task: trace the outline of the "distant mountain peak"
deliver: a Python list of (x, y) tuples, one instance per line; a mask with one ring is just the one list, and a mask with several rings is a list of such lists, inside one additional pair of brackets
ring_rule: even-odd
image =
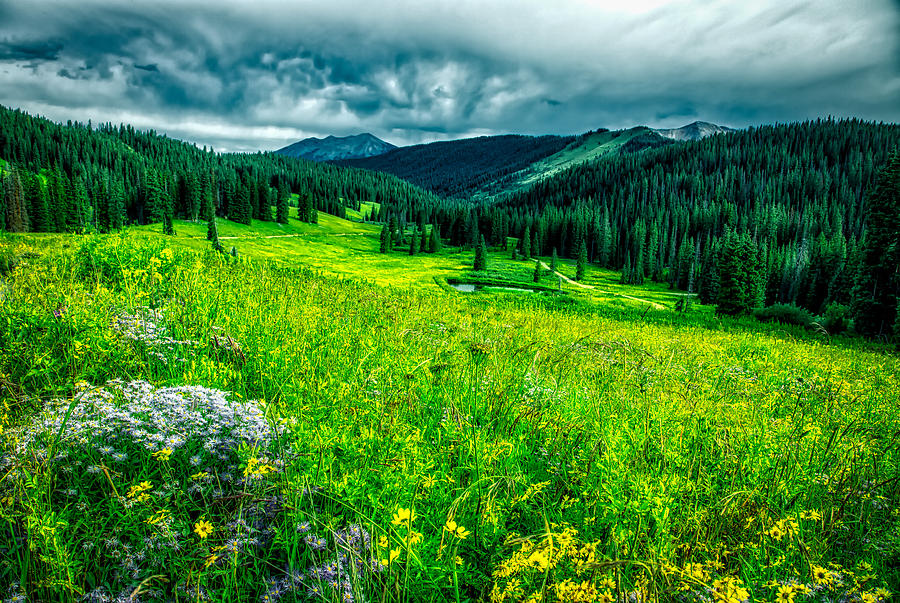
[(667, 129), (653, 129), (656, 133), (663, 137), (678, 141), (694, 140), (698, 140), (714, 134), (734, 132), (734, 129), (727, 127), (703, 121), (696, 121), (679, 128)]
[(397, 147), (376, 137), (369, 133), (361, 133), (361, 134), (339, 137), (332, 135), (322, 138), (310, 137), (287, 146), (274, 152), (278, 154), (293, 157), (303, 158), (321, 162), (370, 157), (382, 154)]

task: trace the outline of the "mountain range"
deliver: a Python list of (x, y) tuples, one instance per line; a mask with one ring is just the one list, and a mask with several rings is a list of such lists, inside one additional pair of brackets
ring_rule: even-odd
[(692, 123), (679, 128), (669, 129), (655, 129), (654, 131), (662, 137), (678, 141), (695, 141), (714, 134), (734, 132), (735, 130), (731, 128), (701, 121), (696, 121)]
[(321, 139), (313, 137), (308, 138), (279, 149), (275, 153), (283, 156), (308, 159), (321, 162), (370, 157), (382, 154), (398, 147), (367, 133), (343, 137), (329, 136)]
[[(398, 147), (380, 139), (369, 133), (342, 137), (330, 136), (323, 138), (310, 137), (277, 150), (275, 154), (324, 162), (339, 162), (376, 157), (397, 149), (406, 149), (417, 154), (421, 151), (435, 145), (440, 148), (447, 148), (462, 141), (445, 141), (402, 147)], [(732, 128), (701, 121), (697, 121), (679, 128), (667, 129), (654, 129), (641, 126), (628, 130), (634, 132), (655, 133), (663, 138), (678, 141), (696, 141), (713, 134), (734, 132)], [(543, 146), (542, 142), (551, 139), (562, 140), (573, 137), (502, 135), (491, 137), (481, 137), (477, 140), (485, 141), (492, 139), (506, 140), (531, 138), (536, 141), (533, 146)], [(590, 132), (580, 137), (590, 136)], [(602, 129), (597, 132), (606, 131)]]

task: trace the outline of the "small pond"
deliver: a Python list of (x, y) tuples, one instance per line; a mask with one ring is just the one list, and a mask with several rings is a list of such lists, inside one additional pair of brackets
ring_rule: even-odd
[(468, 293), (479, 291), (500, 291), (522, 293), (534, 293), (532, 289), (525, 287), (508, 286), (486, 285), (467, 283), (448, 283), (449, 286), (458, 291)]

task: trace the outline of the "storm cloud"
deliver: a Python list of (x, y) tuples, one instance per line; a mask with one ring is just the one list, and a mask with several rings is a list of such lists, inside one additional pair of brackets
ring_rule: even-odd
[(766, 0), (751, 3), (709, 0), (602, 2), (590, 0), (455, 0), (371, 2), (184, 1), (146, 2), (0, 0), (0, 103), (60, 120), (125, 122), (224, 150), (274, 149), (306, 136), (343, 135), (367, 131), (396, 144), (496, 133), (571, 133), (641, 124), (672, 128), (699, 119), (736, 127), (828, 116), (854, 116), (872, 120), (900, 121), (900, 4), (895, 0), (789, 2)]

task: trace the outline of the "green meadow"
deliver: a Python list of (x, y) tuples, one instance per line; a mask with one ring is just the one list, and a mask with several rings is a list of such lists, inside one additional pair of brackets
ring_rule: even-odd
[[(3, 601), (671, 601), (884, 601), (900, 584), (900, 452), (900, 360), (882, 345), (741, 319), (718, 318), (708, 306), (675, 311), (681, 293), (661, 285), (621, 286), (618, 273), (589, 267), (581, 286), (545, 272), (535, 289), (456, 292), (446, 282), (534, 285), (534, 264), (491, 249), (487, 271), (472, 273), (472, 251), (447, 248), (436, 254), (378, 253), (380, 226), (319, 214), (319, 224), (218, 223), (224, 254), (211, 251), (204, 223), (175, 221), (176, 236), (161, 236), (159, 224), (108, 235), (6, 235), (0, 241), (0, 595)], [(575, 264), (560, 262), (560, 273), (574, 278)]]

